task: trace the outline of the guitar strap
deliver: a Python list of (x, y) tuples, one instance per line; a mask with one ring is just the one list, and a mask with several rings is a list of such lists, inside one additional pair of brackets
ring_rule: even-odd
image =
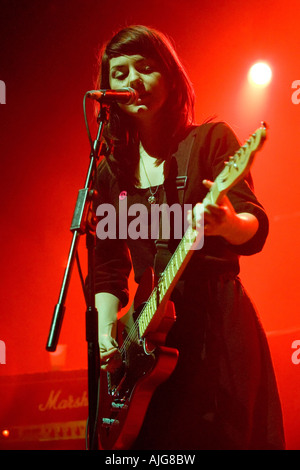
[[(188, 183), (188, 170), (190, 158), (197, 134), (198, 127), (193, 127), (185, 138), (180, 143), (175, 153), (173, 154), (168, 162), (167, 175), (164, 186), (163, 204), (168, 204), (169, 207), (178, 202), (183, 208), (185, 191)], [(154, 271), (158, 277), (159, 277), (164, 270), (171, 256), (173, 250), (172, 246), (176, 241), (163, 238), (162, 227), (162, 213), (160, 213), (159, 238), (155, 241), (156, 251), (154, 262)], [(172, 226), (171, 217), (168, 217), (167, 222), (164, 218), (164, 223), (170, 223), (170, 233), (172, 233)]]

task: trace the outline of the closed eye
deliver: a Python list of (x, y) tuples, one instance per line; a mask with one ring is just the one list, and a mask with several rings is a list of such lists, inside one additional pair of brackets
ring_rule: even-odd
[(122, 73), (116, 73), (112, 75), (112, 78), (118, 80), (124, 80), (126, 76), (126, 74)]
[[(136, 68), (137, 72), (141, 73), (142, 74), (149, 74), (153, 72), (154, 70), (154, 69), (151, 65), (147, 64), (143, 64), (145, 65), (140, 65), (137, 67)], [(118, 80), (123, 80), (127, 77), (128, 73), (129, 72), (124, 72), (116, 70), (112, 74), (112, 78)]]
[(121, 68), (116, 68), (116, 69), (112, 71), (111, 76), (112, 79), (122, 80), (126, 77), (128, 73), (128, 69), (123, 67)]
[(145, 65), (141, 65), (137, 68), (140, 73), (148, 74), (153, 72), (154, 70), (154, 68), (149, 64), (143, 64)]
[(113, 67), (111, 71), (111, 78), (119, 81), (123, 81), (127, 77), (130, 72), (130, 68), (134, 68), (137, 73), (141, 74), (148, 75), (158, 70), (158, 69), (154, 60), (145, 58), (138, 58), (132, 65), (124, 64), (118, 64)]

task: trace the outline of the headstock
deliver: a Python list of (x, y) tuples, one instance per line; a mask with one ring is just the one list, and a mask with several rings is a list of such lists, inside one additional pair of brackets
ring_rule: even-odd
[(255, 156), (256, 152), (260, 150), (266, 138), (266, 132), (267, 126), (263, 121), (261, 127), (256, 130), (248, 139), (245, 143), (234, 155), (230, 157), (223, 170), (214, 181), (218, 188), (218, 192), (221, 193), (227, 192), (230, 188), (246, 175), (249, 171)]

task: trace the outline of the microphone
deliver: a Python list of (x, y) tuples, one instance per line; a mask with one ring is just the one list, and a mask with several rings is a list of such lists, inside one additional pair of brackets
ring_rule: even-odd
[(101, 103), (106, 103), (108, 104), (112, 102), (122, 103), (127, 105), (135, 103), (138, 99), (139, 96), (135, 89), (129, 88), (123, 88), (116, 90), (108, 89), (96, 90), (88, 91), (86, 96), (97, 101)]

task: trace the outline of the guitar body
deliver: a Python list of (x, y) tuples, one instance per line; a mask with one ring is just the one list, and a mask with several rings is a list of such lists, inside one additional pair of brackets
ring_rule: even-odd
[[(128, 330), (120, 350), (123, 362), (119, 369), (113, 373), (101, 372), (100, 380), (99, 429), (99, 448), (106, 450), (129, 449), (137, 437), (142, 425), (149, 404), (155, 389), (171, 375), (177, 363), (179, 351), (163, 346), (168, 332), (175, 320), (175, 310), (172, 302), (168, 300), (160, 314), (160, 323), (155, 333), (148, 337), (140, 338), (135, 328)], [(150, 267), (143, 277), (136, 294), (134, 304), (141, 301), (143, 297), (152, 291), (154, 277), (153, 272)], [(143, 301), (133, 314), (133, 320), (138, 317), (140, 311), (143, 307)]]

